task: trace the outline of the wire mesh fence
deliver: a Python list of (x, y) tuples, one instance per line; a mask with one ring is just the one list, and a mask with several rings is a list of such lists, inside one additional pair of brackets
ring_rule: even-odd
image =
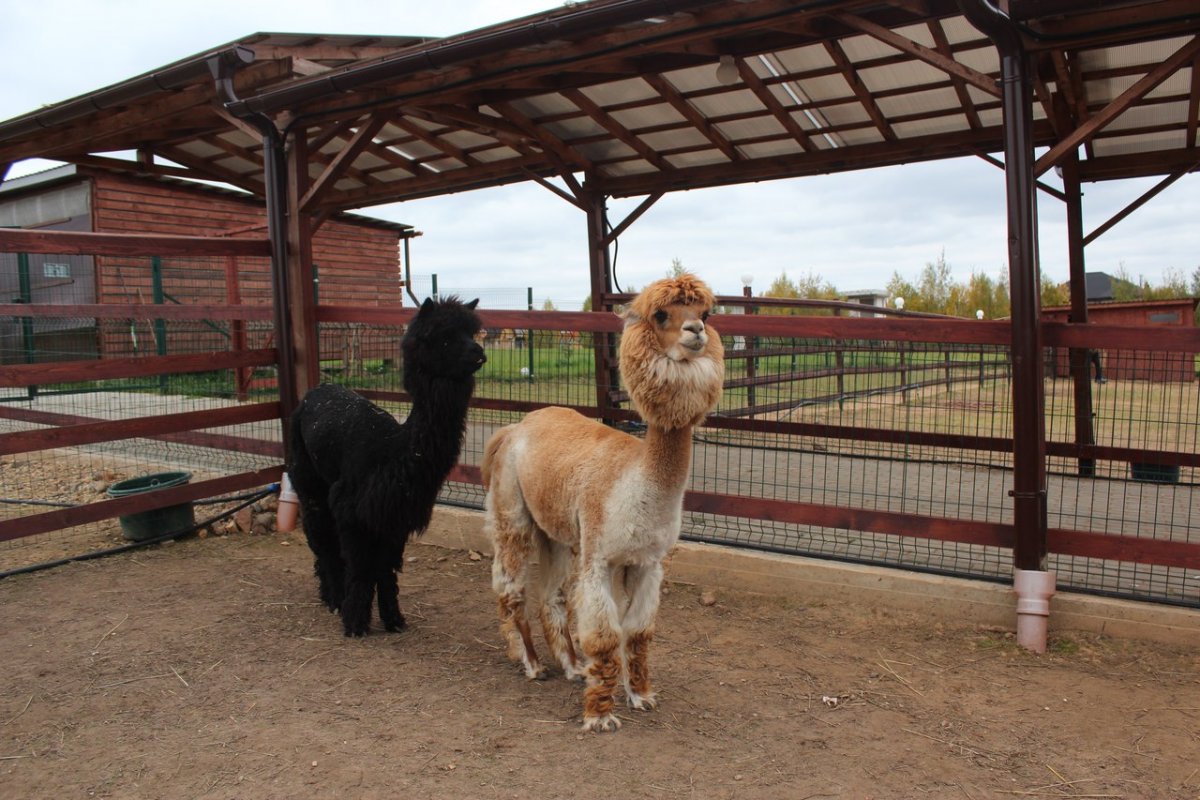
[[(202, 311), (188, 314), (188, 306), (229, 311), (231, 305), (265, 298), (250, 287), (262, 282), (263, 259), (42, 256), (21, 270), (24, 303), (113, 308), (101, 317), (54, 315), (0, 316), (0, 364), (34, 368), (18, 384), (0, 383), (0, 522), (22, 520), (59, 510), (69, 512), (112, 499), (111, 487), (146, 476), (182, 474), (192, 484), (267, 469), (281, 461), (280, 426), (277, 412), (226, 413), (264, 403), (277, 409), (278, 389), (272, 357), (242, 358), (241, 366), (220, 366), (225, 356), (252, 353), (273, 343), (273, 326), (260, 313), (249, 319)], [(75, 525), (69, 515), (63, 525), (31, 536), (16, 536), (0, 542), (0, 571), (111, 546), (124, 541), (119, 519), (97, 519)], [(50, 286), (38, 280), (42, 273), (59, 273), (66, 282)], [(198, 518), (220, 513), (227, 505), (207, 502)], [(125, 434), (111, 428), (120, 421), (130, 424)], [(18, 267), (16, 256), (8, 253), (6, 266)], [(80, 264), (102, 270), (101, 280)], [(92, 437), (86, 432), (97, 427), (110, 426)]]
[[(995, 580), (1009, 579), (1012, 551), (981, 531), (1012, 523), (1012, 367), (1007, 346), (930, 340), (726, 335), (727, 389), (707, 424), (696, 431), (690, 490), (745, 502), (735, 512), (687, 511), (683, 536), (696, 540)], [(1105, 349), (1099, 353), (1104, 370), (1081, 383), (1068, 353), (1048, 351), (1044, 381), (1049, 523), (1051, 529), (1200, 545), (1199, 402), (1195, 353)], [(222, 259), (152, 262), (123, 265), (125, 298), (139, 297), (135, 315), (89, 319), (64, 316), (53, 321), (71, 336), (15, 315), (0, 318), (0, 363), (24, 364), (235, 352), (270, 345), (274, 330), (266, 319), (156, 318), (144, 295), (160, 271), (162, 308), (176, 295), (217, 298), (229, 293), (230, 263)], [(608, 362), (597, 371), (597, 353), (614, 358), (618, 334), (545, 327), (534, 313), (515, 326), (487, 328), (481, 337), (489, 360), (479, 373), (461, 464), (477, 467), (490, 434), (540, 405), (570, 405), (639, 436), (642, 431)], [(101, 486), (130, 474), (172, 468), (207, 476), (251, 471), (279, 461), (279, 420), (260, 420), (237, 425), (5, 455), (0, 520), (35, 509), (8, 501), (75, 502), (97, 498)], [(26, 430), (94, 420), (139, 419), (225, 407), (278, 397), (272, 365), (47, 382), (0, 389), (0, 431)], [(400, 347), (403, 325), (326, 321), (318, 327), (321, 379), (351, 385), (402, 418), (407, 415)], [(1200, 606), (1200, 572), (1179, 567), (1094, 556), (1076, 550), (1050, 555), (1061, 587)], [(484, 292), (439, 285), (437, 293), (483, 298), (484, 307), (529, 308), (530, 290)], [(470, 480), (452, 480), (443, 491), (443, 501), (481, 508), (484, 489)], [(804, 510), (800, 522), (754, 511), (754, 503), (785, 503)], [(849, 524), (851, 515), (887, 517), (887, 525)], [(928, 530), (944, 522), (959, 526), (949, 535)], [(18, 540), (0, 544), (0, 558), (19, 545)]]

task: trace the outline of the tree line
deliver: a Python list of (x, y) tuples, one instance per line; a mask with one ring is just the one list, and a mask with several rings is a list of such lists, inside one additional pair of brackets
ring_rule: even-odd
[[(950, 267), (943, 252), (935, 262), (927, 263), (914, 282), (895, 271), (885, 288), (889, 305), (894, 305), (896, 298), (903, 298), (903, 309), (975, 319), (982, 310), (985, 320), (1010, 316), (1010, 295), (1007, 274), (1002, 271), (996, 279), (983, 272), (973, 272), (965, 281), (953, 279)], [(1175, 299), (1200, 296), (1200, 265), (1187, 278), (1180, 270), (1168, 269), (1160, 284), (1133, 279), (1122, 264), (1113, 275), (1113, 302), (1125, 302)], [(835, 300), (845, 297), (837, 287), (819, 275), (811, 273), (798, 279), (790, 278), (785, 271), (771, 283), (761, 296), (776, 298)], [(1043, 307), (1066, 306), (1070, 304), (1069, 284), (1053, 282), (1043, 275), (1041, 283), (1041, 303)], [(829, 313), (818, 309), (774, 310), (775, 313)]]

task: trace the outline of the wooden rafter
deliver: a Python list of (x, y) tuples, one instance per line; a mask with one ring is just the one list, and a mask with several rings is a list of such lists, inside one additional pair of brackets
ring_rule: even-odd
[(390, 120), (390, 124), (405, 131), (415, 138), (436, 149), (440, 152), (459, 161), (465, 166), (478, 165), (479, 160), (463, 149), (446, 140), (435, 135), (427, 129), (408, 120), (401, 115)]
[(203, 179), (207, 177), (189, 168), (150, 163), (109, 157), (81, 154), (67, 159), (68, 163), (120, 172), (126, 172), (184, 179)]
[(849, 86), (882, 137), (887, 141), (893, 142), (897, 140), (897, 136), (868, 89), (859, 76), (855, 67), (838, 42), (834, 41), (825, 41), (824, 45), (827, 52), (841, 72), (843, 78)]
[[(1066, 100), (1067, 109), (1071, 116), (1073, 126), (1077, 127), (1090, 119), (1086, 87), (1078, 70), (1073, 67), (1078, 63), (1078, 55), (1073, 56), (1067, 50), (1051, 50), (1049, 56), (1054, 70), (1056, 87)], [(1089, 158), (1093, 156), (1092, 144), (1088, 142), (1085, 146)], [(1060, 136), (1065, 136), (1068, 132), (1064, 130), (1058, 132)]]
[(671, 84), (662, 75), (648, 74), (642, 77), (666, 102), (686, 119), (719, 150), (728, 160), (736, 162), (742, 160), (742, 156), (724, 135), (712, 125), (702, 113), (697, 109)]
[(243, 174), (219, 165), (212, 160), (200, 158), (174, 146), (161, 146), (153, 148), (156, 154), (189, 168), (208, 178), (223, 181), (262, 197), (264, 190), (260, 171)]
[(905, 37), (885, 27), (853, 14), (843, 13), (834, 15), (835, 19), (852, 28), (862, 32), (940, 70), (995, 97), (1000, 97), (1000, 89), (994, 79), (962, 64), (948, 56)]
[(365, 120), (317, 178), (313, 180), (300, 200), (299, 206), (301, 211), (307, 211), (316, 200), (346, 174), (351, 167), (355, 158), (370, 144), (372, 139), (388, 120), (382, 113), (378, 113)]
[(1035, 163), (1035, 175), (1040, 175), (1055, 165), (1070, 150), (1089, 140), (1097, 133), (1182, 66), (1195, 58), (1200, 51), (1200, 36), (1194, 36), (1167, 59), (1147, 73), (1138, 81), (1065, 138), (1060, 140)]
[(1188, 100), (1188, 120), (1186, 128), (1186, 147), (1190, 150), (1200, 148), (1200, 142), (1198, 142), (1198, 125), (1200, 125), (1200, 55), (1196, 56), (1191, 65), (1191, 83)]
[(405, 105), (400, 108), (401, 113), (453, 128), (460, 128), (494, 138), (498, 141), (522, 153), (529, 152), (532, 141), (528, 136), (501, 117), (486, 115), (473, 110), (444, 105), (434, 107)]
[(451, 170), (439, 173), (426, 173), (405, 181), (401, 184), (387, 183), (345, 191), (333, 191), (325, 199), (325, 207), (335, 209), (363, 207), (388, 202), (438, 195), (444, 193), (518, 182), (529, 178), (525, 170), (540, 171), (553, 171), (541, 154), (535, 154), (484, 164), (473, 170)]
[(493, 102), (491, 106), (513, 125), (542, 146), (543, 149), (561, 164), (562, 171), (569, 173), (572, 168), (589, 173), (595, 171), (594, 163), (581, 153), (565, 144), (562, 140), (536, 123), (510, 103), (504, 102)]
[[(143, 136), (146, 131), (171, 131), (161, 139), (174, 138), (179, 131), (210, 130), (225, 128), (224, 120), (214, 112), (212, 83), (203, 83), (163, 94), (151, 104), (136, 104), (98, 112), (90, 118), (88, 125), (68, 126), (38, 134), (19, 144), (5, 147), (5, 157), (14, 161), (31, 157), (53, 158), (64, 153), (95, 152), (114, 149), (127, 149), (129, 138)], [(277, 62), (254, 63), (242, 71), (238, 85), (256, 85), (287, 77), (284, 67)]]
[(577, 88), (563, 91), (563, 95), (614, 137), (634, 150), (641, 157), (660, 171), (669, 172), (674, 168), (639, 137), (635, 135)]
[(802, 128), (789, 111), (751, 68), (743, 60), (735, 59), (741, 80), (755, 95), (766, 108), (770, 114), (805, 151), (814, 151), (818, 148), (808, 133)]
[[(968, 82), (956, 74), (948, 73), (963, 114), (972, 130), (979, 129), (982, 125), (979, 115), (968, 89)], [(953, 61), (953, 52), (941, 21), (937, 20), (931, 20), (926, 24), (935, 44), (936, 51), (945, 58)]]

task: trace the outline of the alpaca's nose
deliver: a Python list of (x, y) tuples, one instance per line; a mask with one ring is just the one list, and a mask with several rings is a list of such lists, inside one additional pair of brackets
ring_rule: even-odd
[(682, 325), (683, 330), (687, 331), (696, 335), (700, 335), (704, 330), (704, 321), (697, 319), (686, 322)]

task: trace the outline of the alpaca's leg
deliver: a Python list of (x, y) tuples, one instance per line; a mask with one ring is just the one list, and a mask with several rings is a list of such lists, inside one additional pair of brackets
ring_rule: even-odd
[(404, 547), (403, 540), (389, 543), (383, 546), (383, 551), (377, 556), (375, 585), (379, 614), (386, 631), (399, 631), (407, 625), (399, 606), (398, 599), (397, 571), (402, 567)]
[(398, 585), (395, 571), (390, 568), (384, 568), (377, 573), (376, 582), (376, 591), (379, 614), (385, 630), (390, 631), (398, 631), (406, 627), (406, 620), (399, 607), (398, 598)]
[(536, 528), (530, 516), (519, 499), (519, 490), (503, 491), (509, 488), (492, 486), (485, 501), (485, 530), (493, 543), (492, 584), (498, 598), (498, 610), (501, 632), (507, 643), (507, 652), (510, 659), (522, 663), (527, 678), (540, 680), (546, 678), (546, 671), (539, 661), (533, 644), (531, 630), (525, 614), (525, 606), (529, 564), (533, 550)]
[(362, 636), (369, 632), (372, 606), (378, 577), (378, 556), (366, 543), (370, 541), (368, 532), (354, 527), (352, 521), (343, 519), (338, 522), (345, 568), (345, 595), (340, 609), (345, 636)]
[(553, 656), (558, 660), (568, 680), (582, 679), (585, 673), (575, 649), (571, 631), (572, 614), (566, 593), (566, 586), (572, 571), (574, 556), (569, 546), (551, 540), (540, 530), (537, 537), (539, 548), (539, 583), (541, 602), (541, 620), (544, 633)]
[(659, 605), (663, 569), (660, 563), (627, 567), (625, 573), (625, 590), (630, 602), (621, 622), (625, 667), (625, 689), (627, 701), (631, 707), (641, 710), (650, 710), (657, 706), (656, 694), (651, 689), (648, 666), (648, 652)]
[(622, 670), (620, 649), (621, 645), (618, 610), (613, 594), (612, 569), (606, 563), (587, 563), (582, 571), (575, 591), (576, 607), (579, 618), (581, 646), (589, 661), (587, 669), (587, 687), (584, 700), (583, 730), (607, 731), (619, 728), (621, 724), (613, 712), (615, 690)]
[(305, 499), (302, 503), (302, 521), (306, 539), (314, 556), (314, 572), (318, 580), (319, 597), (331, 612), (339, 612), (344, 596), (344, 564), (338, 541), (336, 522), (325, 503)]
[(501, 624), (501, 633), (507, 643), (507, 653), (510, 659), (521, 663), (527, 677), (532, 680), (544, 680), (547, 676), (546, 670), (540, 663), (533, 644), (531, 629), (525, 614), (525, 605), (528, 574), (528, 555), (510, 550), (502, 551), (498, 549), (492, 563), (493, 587), (498, 596), (498, 614)]

